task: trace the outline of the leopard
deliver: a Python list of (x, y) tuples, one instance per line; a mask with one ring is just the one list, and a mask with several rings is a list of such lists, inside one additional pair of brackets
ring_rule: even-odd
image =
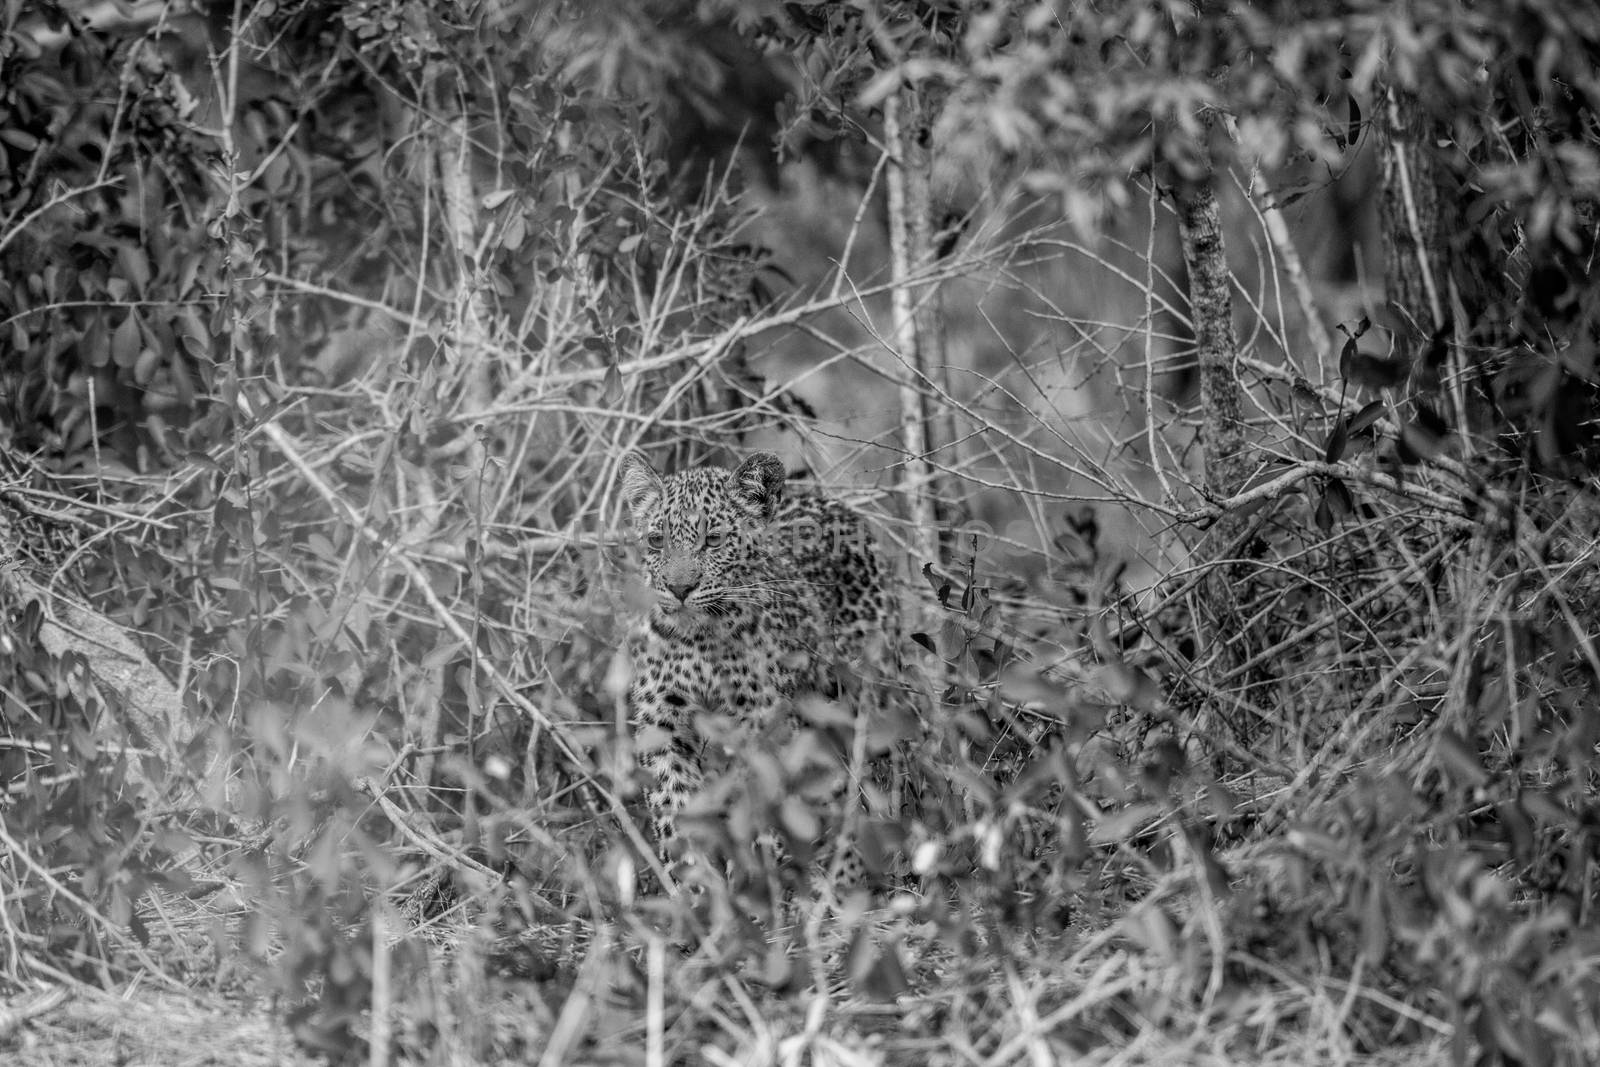
[(657, 849), (666, 863), (686, 858), (677, 817), (703, 786), (706, 739), (697, 727), (696, 718), (708, 713), (730, 717), (737, 724), (765, 726), (803, 694), (837, 692), (839, 671), (862, 671), (887, 662), (898, 633), (897, 607), (886, 558), (866, 516), (810, 485), (787, 484), (783, 463), (772, 452), (754, 452), (732, 469), (703, 465), (662, 476), (643, 453), (631, 450), (621, 458), (617, 484), (642, 556), (641, 610), (629, 634), (628, 649), (633, 668), (628, 697), (637, 758), (647, 783), (644, 797)]

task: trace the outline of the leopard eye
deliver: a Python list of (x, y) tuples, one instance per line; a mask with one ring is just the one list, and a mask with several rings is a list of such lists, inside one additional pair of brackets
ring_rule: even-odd
[(646, 535), (646, 545), (653, 551), (660, 551), (664, 546), (664, 534), (659, 531), (652, 531)]
[(708, 548), (716, 548), (721, 546), (727, 538), (727, 530), (723, 527), (706, 532), (704, 539), (704, 545)]

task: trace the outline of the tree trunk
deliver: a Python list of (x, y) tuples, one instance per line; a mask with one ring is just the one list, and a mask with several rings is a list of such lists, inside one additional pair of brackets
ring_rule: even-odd
[(476, 269), (480, 250), (476, 247), (480, 233), (478, 200), (471, 171), (471, 151), (462, 102), (447, 100), (441, 92), (436, 105), (457, 104), (452, 110), (437, 112), (450, 115), (436, 142), (436, 159), (446, 223), (453, 247), (456, 279), (455, 320), (453, 331), (461, 385), (461, 404), (470, 413), (486, 408), (490, 395), (489, 369), (486, 358), (488, 318), (481, 284)]
[[(917, 356), (926, 425), (926, 439), (930, 456), (936, 456), (938, 466), (959, 470), (958, 443), (953, 409), (939, 398), (952, 395), (946, 351), (942, 288), (936, 283), (915, 302)], [(938, 258), (934, 245), (935, 212), (932, 193), (932, 157), (926, 144), (933, 117), (926, 87), (920, 86), (913, 92), (908, 89), (902, 116), (900, 142), (901, 167), (906, 179), (906, 205), (910, 227), (908, 249), (911, 269), (928, 270)], [(947, 536), (956, 524), (950, 478), (935, 468), (929, 471), (933, 515), (941, 533), (937, 550), (947, 557), (952, 548)], [(908, 109), (914, 121), (904, 121)]]
[[(907, 504), (915, 566), (940, 563), (935, 479), (928, 458), (930, 454), (926, 356), (916, 306), (916, 292), (910, 280), (916, 269), (926, 261), (928, 225), (925, 217), (917, 224), (919, 210), (924, 217), (928, 209), (926, 175), (922, 179), (920, 205), (913, 191), (913, 174), (925, 153), (915, 143), (916, 122), (905, 122), (907, 110), (915, 114), (914, 104), (908, 107), (911, 90), (901, 90), (884, 101), (885, 140), (894, 157), (886, 173), (891, 254), (893, 335), (899, 365), (890, 369), (900, 381), (899, 403), (906, 457), (901, 481)], [(923, 248), (917, 248), (916, 234), (921, 232)]]
[[(1392, 88), (1384, 94), (1379, 142), (1382, 187), (1380, 219), (1385, 251), (1385, 288), (1387, 303), (1400, 328), (1396, 340), (1396, 356), (1413, 364), (1412, 395), (1445, 415), (1460, 431), (1463, 448), (1471, 450), (1473, 435), (1495, 432), (1499, 419), (1483, 392), (1468, 385), (1474, 371), (1467, 363), (1467, 330), (1484, 312), (1474, 294), (1500, 291), (1504, 266), (1459, 255), (1450, 235), (1465, 232), (1461, 184), (1433, 145), (1446, 139), (1446, 132), (1421, 109)], [(1437, 356), (1429, 340), (1448, 326), (1448, 349), (1441, 365), (1417, 364), (1418, 360)]]
[[(1447, 273), (1441, 209), (1440, 180), (1434, 155), (1426, 149), (1427, 132), (1421, 128), (1423, 112), (1418, 108), (1401, 108), (1392, 90), (1386, 96), (1384, 135), (1379, 139), (1382, 177), (1381, 228), (1384, 238), (1386, 296), (1392, 308), (1411, 331), (1408, 341), (1414, 343), (1429, 335), (1443, 323), (1445, 310), (1440, 290)], [(1408, 111), (1413, 117), (1408, 120), (1401, 117)]]
[[(1238, 491), (1244, 480), (1244, 439), (1231, 294), (1231, 278), (1227, 265), (1219, 211), (1208, 173), (1204, 179), (1181, 183), (1176, 197), (1182, 247), (1189, 278), (1189, 293), (1200, 373), (1202, 413), (1201, 437), (1205, 491), (1215, 499)], [(1232, 525), (1226, 516), (1217, 524), (1225, 529)]]
[[(1175, 195), (1182, 248), (1188, 275), (1188, 293), (1200, 374), (1202, 487), (1206, 497), (1216, 501), (1236, 493), (1245, 481), (1245, 440), (1231, 294), (1232, 279), (1226, 262), (1224, 237), (1208, 159), (1203, 176), (1178, 180)], [(1246, 616), (1254, 569), (1229, 563), (1241, 554), (1240, 535), (1245, 521), (1235, 513), (1224, 513), (1209, 530), (1209, 547), (1202, 558), (1219, 562), (1209, 573), (1194, 606), (1206, 652), (1211, 658), (1210, 676), (1227, 677), (1238, 664), (1245, 648), (1222, 637), (1239, 631)], [(1173, 712), (1194, 726), (1195, 736), (1206, 736), (1213, 713), (1228, 718), (1228, 707), (1214, 707), (1198, 688), (1182, 685), (1172, 693)]]

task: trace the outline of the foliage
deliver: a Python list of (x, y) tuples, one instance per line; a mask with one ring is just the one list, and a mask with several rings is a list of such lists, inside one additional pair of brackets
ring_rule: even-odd
[[(1593, 375), (1594, 13), (1541, 0), (1215, 4), (545, 4), (441, 10), (418, 2), (298, 0), (103, 32), (65, 3), (8, 11), (0, 44), (0, 319), (7, 326), (1, 451), (0, 525), (20, 550), (0, 560), (0, 756), (6, 853), (0, 869), (8, 993), (37, 977), (271, 993), (301, 1047), (324, 1058), (798, 1061), (1094, 1058), (1132, 1047), (1166, 1062), (1376, 1062), (1393, 1045), (1438, 1062), (1586, 1062), (1594, 1058), (1591, 709), (1596, 699), (1593, 501), (1511, 462), (1473, 432), (1512, 438), (1546, 470), (1586, 471)], [(937, 149), (1023, 199), (982, 204), (1002, 220), (928, 275), (990, 314), (992, 289), (1028, 290), (1037, 264), (1133, 280), (1140, 304), (1075, 316), (1050, 298), (1029, 310), (1076, 340), (921, 386), (928, 406), (961, 420), (966, 459), (939, 457), (964, 490), (1026, 501), (1004, 536), (955, 538), (907, 600), (924, 612), (892, 670), (853, 679), (751, 737), (706, 721), (719, 751), (687, 834), (708, 862), (666, 871), (638, 830), (618, 613), (630, 551), (606, 536), (615, 456), (665, 440), (684, 464), (809, 424), (798, 371), (757, 347), (794, 329), (812, 362), (883, 366), (869, 279), (845, 250), (825, 286), (777, 298), (737, 153), (829, 156), (834, 190), (873, 181), (878, 104), (911, 83)], [(1307, 348), (1315, 315), (1237, 277), (1255, 475), (1226, 500), (1198, 492), (1191, 408), (1156, 396), (1164, 281), (1157, 204), (1173, 185), (1260, 168), (1292, 206), (1375, 142), (1424, 147), (1448, 225), (1431, 237), (1454, 322), (1345, 326), (1340, 356)], [(134, 632), (184, 692), (195, 742), (170, 758), (130, 731), (125, 697), (39, 637), (51, 601), (13, 596), (15, 573)], [(1118, 387), (1091, 445), (1030, 405), (1046, 374), (1085, 351)], [(830, 902), (819, 841), (849, 831), (874, 885)], [(1231, 246), (1287, 249), (1245, 198), (1231, 208)], [(1476, 369), (1494, 419), (1468, 419), (1457, 364)], [(1114, 545), (1116, 522), (1150, 528), (1144, 570)], [(1101, 338), (1125, 310), (1144, 362)], [(839, 309), (866, 322), (860, 346), (826, 320)], [(852, 198), (849, 247), (876, 223)], [(1233, 544), (1203, 539), (1224, 518), (1243, 520)], [(1076, 228), (1032, 227), (1046, 202)], [(1091, 494), (1097, 517), (1050, 509)]]

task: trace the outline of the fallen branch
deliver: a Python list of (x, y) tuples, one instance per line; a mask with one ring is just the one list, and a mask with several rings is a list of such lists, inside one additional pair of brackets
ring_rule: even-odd
[(57, 986), (23, 999), (12, 1006), (0, 1007), (0, 1040), (6, 1039), (12, 1031), (26, 1021), (47, 1014), (67, 1001), (71, 995), (67, 989)]
[[(184, 715), (181, 695), (176, 686), (152, 664), (129, 632), (106, 616), (35, 581), (15, 558), (0, 562), (0, 598), (16, 610), (37, 603), (43, 616), (38, 633), (39, 646), (57, 660), (76, 652), (82, 659), (94, 684), (116, 697), (125, 714), (124, 724), (140, 746), (162, 755), (169, 764), (176, 763), (194, 736)], [(141, 761), (130, 761), (129, 774), (154, 790), (163, 791), (165, 783), (144, 781)], [(0, 514), (0, 539), (13, 543), (17, 535), (10, 521)]]

